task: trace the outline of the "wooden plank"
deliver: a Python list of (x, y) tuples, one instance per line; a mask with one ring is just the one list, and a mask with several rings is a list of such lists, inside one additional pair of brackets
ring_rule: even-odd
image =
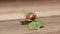
[(37, 15), (37, 17), (42, 17), (53, 16), (60, 15), (60, 2), (59, 1), (53, 2), (55, 1), (27, 1), (29, 2), (23, 1), (25, 2), (21, 1), (22, 2), (18, 1), (20, 2), (16, 1), (18, 2), (3, 2), (5, 3), (1, 2), (0, 5), (0, 21), (6, 20), (19, 19), (24, 19), (25, 18), (22, 13), (22, 10), (25, 9), (30, 10), (28, 11), (35, 12)]
[[(0, 14), (0, 21), (7, 20), (19, 19), (24, 19), (25, 18), (23, 14), (24, 13), (12, 13), (10, 14)], [(55, 12), (57, 11), (50, 11), (48, 12), (35, 12), (37, 15), (37, 17), (44, 17), (55, 16), (60, 15), (60, 11)]]
[(44, 18), (40, 18), (45, 24), (44, 28), (43, 28), (39, 30), (28, 30), (27, 26), (25, 25), (20, 25), (21, 22), (18, 22), (21, 20), (9, 21), (0, 22), (0, 34), (60, 34), (60, 16), (55, 16), (57, 17), (52, 17)]

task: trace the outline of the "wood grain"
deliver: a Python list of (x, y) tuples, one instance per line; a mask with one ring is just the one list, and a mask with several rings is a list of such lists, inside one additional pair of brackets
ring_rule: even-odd
[(5, 21), (0, 22), (0, 34), (60, 34), (60, 16), (56, 16), (52, 17), (47, 17), (41, 18), (39, 19), (45, 23), (45, 24), (44, 28), (43, 28), (39, 30), (28, 30), (27, 25), (23, 25), (19, 24), (22, 22), (18, 22), (21, 20), (17, 20)]
[(23, 16), (22, 10), (25, 9), (29, 11), (30, 12), (35, 12), (37, 15), (37, 17), (46, 17), (53, 16), (60, 15), (60, 1), (27, 1), (29, 2), (25, 1), (18, 1), (14, 2), (0, 2), (0, 21), (7, 20), (20, 19), (24, 19), (24, 14)]
[[(60, 34), (60, 5), (60, 1), (27, 1), (29, 2), (23, 1), (17, 1), (15, 2), (0, 2), (0, 34)], [(38, 17), (41, 17), (39, 19), (45, 23), (45, 24), (44, 28), (43, 28), (39, 30), (28, 30), (27, 25), (21, 25), (21, 21), (20, 23), (21, 19), (22, 19), (26, 18), (23, 16), (22, 10), (25, 9), (26, 9), (31, 12), (35, 12), (36, 13)], [(59, 16), (57, 16), (58, 14)]]

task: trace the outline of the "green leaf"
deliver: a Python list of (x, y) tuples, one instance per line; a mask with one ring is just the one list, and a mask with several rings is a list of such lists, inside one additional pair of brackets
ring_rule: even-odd
[(31, 30), (35, 30), (39, 29), (38, 24), (35, 23), (37, 22), (32, 21), (34, 22), (31, 22), (28, 26), (29, 29)]
[(31, 30), (36, 30), (41, 29), (39, 28), (45, 25), (45, 24), (37, 18), (35, 20), (29, 23), (28, 28)]
[(25, 17), (28, 15), (28, 10), (25, 10), (24, 8), (23, 13)]
[(39, 25), (40, 27), (46, 25), (44, 23), (37, 18), (35, 19), (38, 24), (39, 22)]

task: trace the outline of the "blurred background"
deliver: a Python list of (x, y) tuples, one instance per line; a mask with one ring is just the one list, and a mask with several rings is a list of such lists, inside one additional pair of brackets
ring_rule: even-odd
[(35, 10), (40, 11), (38, 10), (43, 11), (55, 10), (59, 10), (60, 8), (60, 0), (0, 0), (0, 14), (3, 13), (12, 13), (17, 12), (21, 12), (21, 10), (25, 8), (25, 9), (29, 9), (29, 11), (35, 11), (33, 10), (37, 11)]
[[(60, 0), (0, 0), (0, 34), (60, 34)], [(25, 9), (29, 11), (30, 12), (35, 12), (41, 21), (42, 21), (46, 24), (44, 28), (43, 28), (38, 31), (33, 31), (35, 30), (31, 31), (27, 29), (27, 25), (20, 25), (21, 22), (20, 21), (21, 19), (25, 19), (24, 18), (22, 11), (24, 9)]]

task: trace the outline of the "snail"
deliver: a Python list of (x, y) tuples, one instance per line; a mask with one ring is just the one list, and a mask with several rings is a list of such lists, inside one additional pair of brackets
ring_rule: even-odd
[(25, 20), (28, 21), (32, 21), (36, 18), (36, 14), (31, 12), (29, 12), (28, 15), (27, 15)]
[(29, 12), (25, 19), (25, 24), (29, 24), (28, 23), (33, 21), (34, 19), (35, 21), (36, 15), (37, 14), (30, 12)]

